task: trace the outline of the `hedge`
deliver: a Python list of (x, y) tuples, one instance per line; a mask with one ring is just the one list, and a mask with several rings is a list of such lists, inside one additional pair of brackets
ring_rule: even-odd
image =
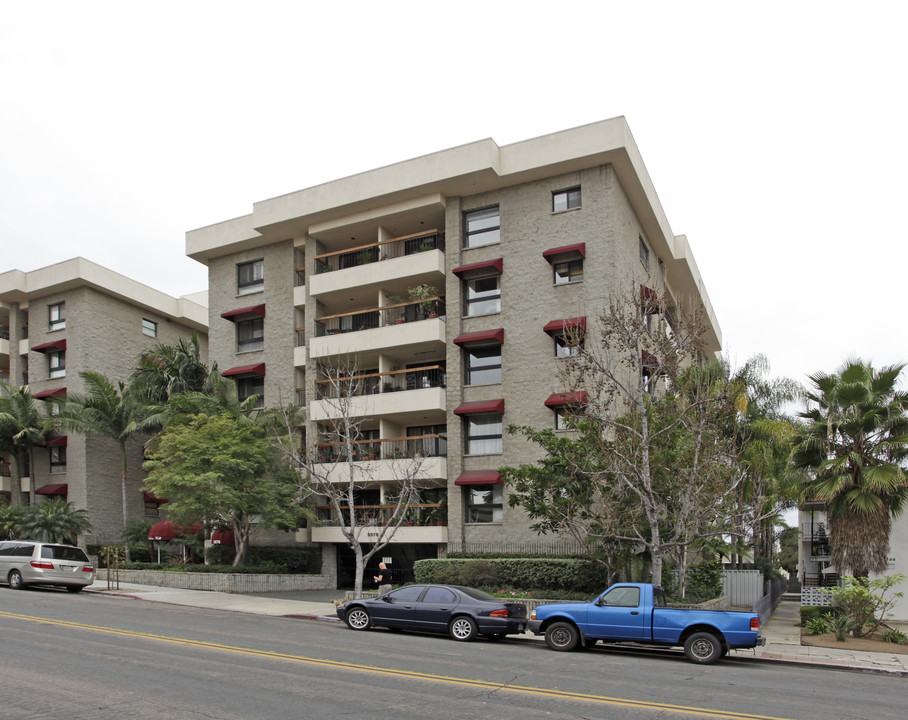
[[(322, 567), (320, 547), (250, 547), (245, 565), (234, 569), (231, 564), (235, 554), (233, 546), (214, 546), (207, 549), (209, 565), (193, 564), (156, 564), (145, 547), (133, 546), (131, 550), (131, 564), (121, 563), (120, 567), (125, 569), (206, 572), (263, 573), (320, 574)], [(105, 567), (101, 546), (88, 546), (89, 554), (98, 555), (99, 566)]]
[(600, 564), (588, 559), (570, 558), (528, 558), (524, 557), (500, 558), (456, 558), (419, 560), (414, 565), (415, 581), (419, 583), (438, 583), (502, 589), (514, 589), (538, 591), (561, 591), (579, 593), (599, 593), (606, 588), (606, 569)]

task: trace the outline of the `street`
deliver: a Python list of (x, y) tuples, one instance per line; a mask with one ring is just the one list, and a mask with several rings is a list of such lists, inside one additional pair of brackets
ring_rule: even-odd
[(12, 590), (0, 586), (0, 634), (4, 655), (0, 697), (0, 718), (145, 719), (328, 719), (344, 717), (461, 719), (608, 718), (705, 717), (726, 718), (904, 718), (905, 678), (763, 663), (733, 658), (712, 666), (694, 666), (676, 652), (597, 648), (584, 652), (554, 653), (541, 643), (523, 638), (493, 642), (458, 643), (447, 638), (384, 631), (354, 632), (339, 624), (180, 607), (91, 594), (72, 595), (51, 589)]

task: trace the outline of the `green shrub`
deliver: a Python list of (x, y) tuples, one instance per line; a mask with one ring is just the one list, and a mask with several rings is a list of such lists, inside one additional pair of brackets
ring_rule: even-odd
[(827, 616), (818, 616), (811, 618), (802, 624), (810, 635), (821, 635), (830, 631), (830, 625)]
[(817, 606), (801, 606), (800, 611), (800, 617), (801, 625), (806, 628), (809, 621), (816, 618), (820, 618), (829, 611), (829, 607)]
[(687, 586), (686, 596), (691, 599), (696, 598), (695, 602), (713, 599), (722, 595), (724, 569), (722, 563), (717, 560), (713, 560), (700, 563), (689, 570), (687, 574)]
[(601, 565), (588, 559), (506, 557), (487, 557), (472, 559), (465, 558), (421, 560), (414, 564), (415, 581), (422, 583), (442, 583), (486, 587), (496, 590), (503, 588), (537, 591), (556, 591), (560, 596), (565, 592), (581, 593), (585, 595), (598, 593), (605, 589), (606, 581), (605, 572)]
[(889, 628), (882, 633), (882, 637), (885, 642), (902, 645), (908, 644), (908, 635), (897, 629)]

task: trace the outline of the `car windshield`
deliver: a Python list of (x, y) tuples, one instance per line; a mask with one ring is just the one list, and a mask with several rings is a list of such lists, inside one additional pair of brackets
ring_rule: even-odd
[(490, 601), (494, 602), (499, 600), (488, 593), (474, 588), (458, 586), (457, 589), (474, 599), (482, 601)]
[(85, 553), (79, 548), (75, 547), (56, 545), (43, 545), (41, 551), (41, 557), (47, 559), (65, 560), (83, 562), (88, 562), (89, 560)]

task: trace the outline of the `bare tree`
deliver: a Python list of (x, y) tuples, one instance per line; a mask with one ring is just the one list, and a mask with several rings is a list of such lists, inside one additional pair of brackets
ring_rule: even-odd
[[(315, 443), (304, 440), (302, 408), (295, 407), (280, 408), (283, 432), (276, 437), (285, 457), (298, 476), (300, 488), (299, 502), (315, 496), (330, 507), (332, 519), (341, 530), (355, 557), (355, 598), (361, 597), (365, 567), (371, 558), (390, 543), (414, 506), (420, 504), (420, 491), (425, 486), (423, 466), (425, 454), (419, 452), (420, 442), (414, 441), (413, 452), (400, 453), (401, 457), (384, 457), (379, 463), (374, 440), (365, 437), (363, 426), (370, 418), (362, 412), (364, 399), (373, 389), (353, 365), (343, 368), (321, 368), (320, 397), (327, 411), (325, 419), (318, 421), (320, 435)], [(384, 499), (378, 506), (357, 503), (362, 490), (379, 489)]]

